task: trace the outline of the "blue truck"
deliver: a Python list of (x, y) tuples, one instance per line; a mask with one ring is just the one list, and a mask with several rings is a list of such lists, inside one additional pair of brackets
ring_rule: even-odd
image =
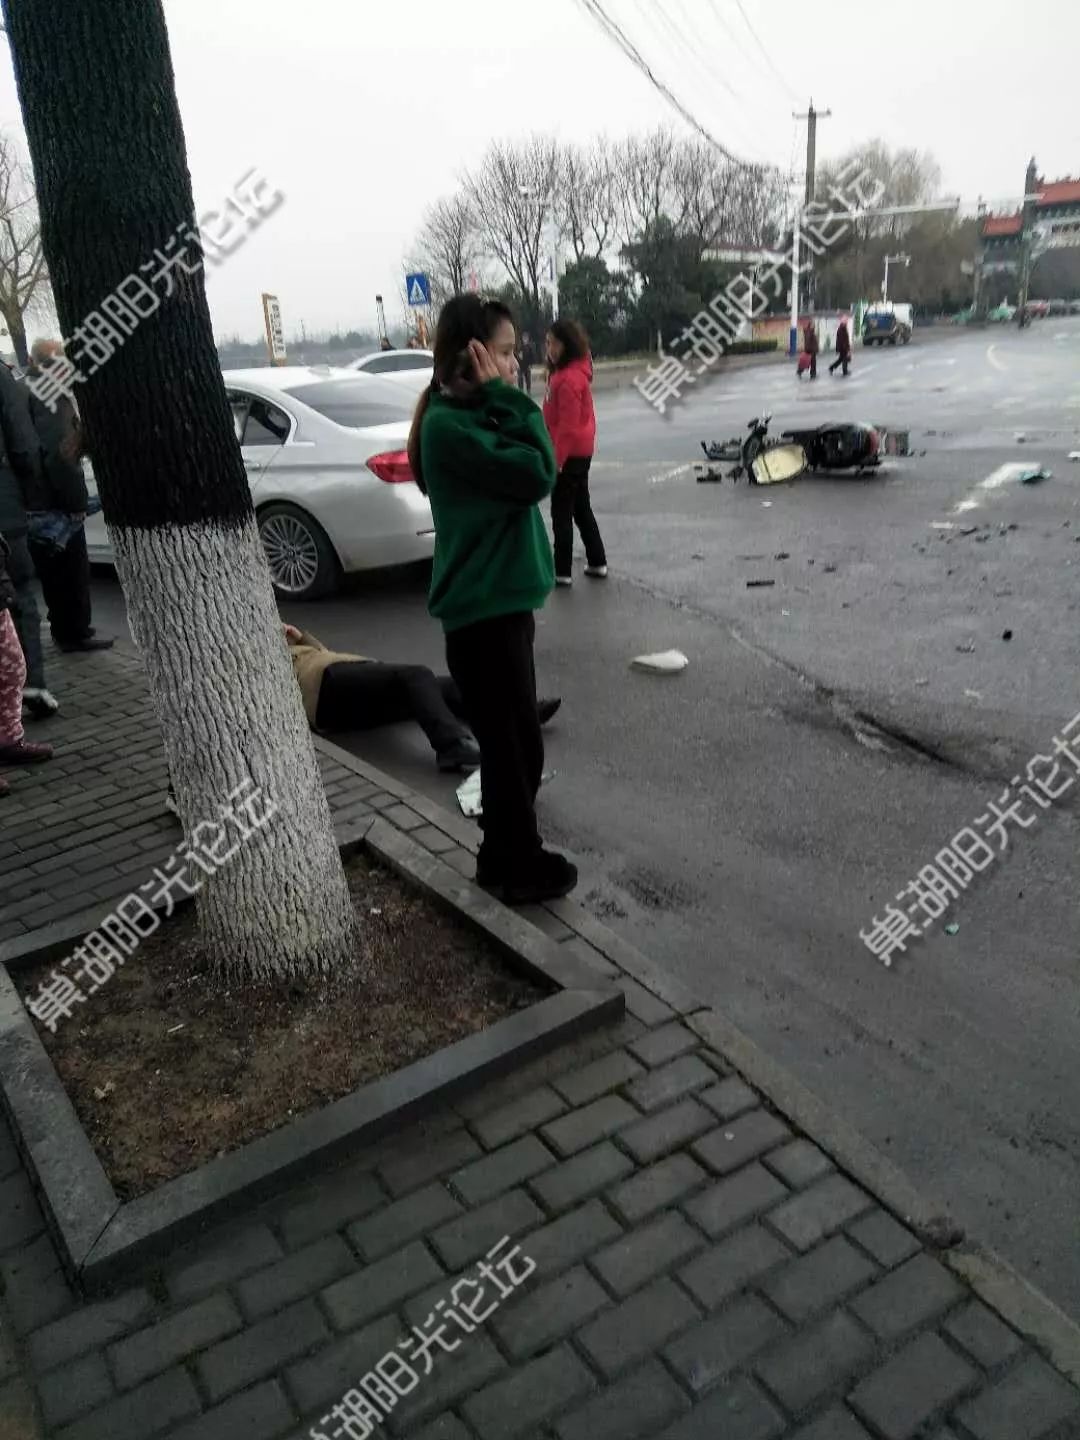
[(911, 338), (913, 323), (912, 305), (908, 304), (895, 304), (891, 302), (880, 302), (869, 307), (864, 315), (862, 325), (862, 339), (864, 345), (907, 344)]

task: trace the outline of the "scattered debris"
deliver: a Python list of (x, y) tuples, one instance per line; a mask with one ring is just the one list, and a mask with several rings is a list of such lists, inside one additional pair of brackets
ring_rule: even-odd
[(929, 679), (926, 677), (917, 677), (913, 683), (918, 687), (924, 687), (929, 685)]
[(681, 652), (677, 650), (648, 654), (636, 657), (631, 663), (632, 668), (658, 673), (671, 674), (680, 672), (688, 666), (689, 662), (687, 657)]
[(963, 527), (960, 531), (960, 533), (963, 537), (977, 533), (979, 526), (970, 526), (968, 527)]
[(954, 522), (942, 521), (931, 522), (931, 527), (940, 531), (950, 531), (957, 528)]
[(746, 581), (746, 588), (756, 588), (771, 587), (775, 585), (775, 579), (754, 579)]
[(700, 552), (695, 552), (691, 554), (691, 559), (698, 561), (702, 561), (706, 558), (704, 554)]
[(958, 932), (960, 927), (955, 921), (943, 927), (945, 928), (945, 933), (950, 936), (955, 936)]
[(1013, 633), (1012, 629), (1007, 629), (1003, 631), (1002, 637), (1003, 641), (1010, 641), (1013, 637)]
[(1025, 432), (1015, 432), (1015, 439), (1017, 443), (1025, 443), (1027, 438)]
[(981, 693), (973, 689), (965, 689), (964, 692), (965, 697), (971, 698), (976, 700), (980, 700), (983, 698)]
[(774, 558), (779, 561), (790, 559), (790, 552), (780, 551), (775, 554)]
[(790, 617), (791, 611), (786, 609), (782, 609), (781, 613), (782, 617)]
[(976, 535), (976, 543), (986, 543), (990, 540), (991, 536), (989, 532)]
[[(466, 818), (482, 818), (483, 811), (482, 806), (481, 770), (477, 769), (459, 786), (456, 793), (460, 809)], [(557, 770), (545, 770), (542, 774), (540, 784), (545, 785), (557, 776)], [(381, 914), (381, 910), (375, 908), (370, 912), (376, 915)]]
[(836, 573), (838, 567), (834, 564), (828, 564), (824, 566), (824, 573)]
[(1044, 467), (1033, 467), (1023, 470), (1018, 477), (1021, 484), (1035, 484), (1047, 479), (1052, 478), (1052, 472)]
[(766, 500), (762, 500), (761, 504), (763, 508), (771, 508), (773, 503), (772, 501)]
[(177, 1033), (184, 1028), (184, 1024), (180, 1023), (170, 1028), (166, 1032), (167, 1035), (171, 1035)]
[(110, 1080), (102, 1087), (94, 1087), (93, 1092), (94, 1098), (99, 1101), (105, 1100), (116, 1088), (115, 1083)]
[(958, 653), (969, 654), (974, 653), (976, 647), (973, 641), (968, 641), (955, 647)]
[(1074, 462), (1080, 462), (1080, 450), (1069, 452), (1068, 457), (1069, 461)]

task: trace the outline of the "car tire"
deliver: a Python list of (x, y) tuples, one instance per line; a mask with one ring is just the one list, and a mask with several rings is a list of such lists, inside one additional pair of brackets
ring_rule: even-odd
[(257, 521), (276, 596), (283, 600), (314, 600), (333, 593), (341, 579), (341, 565), (323, 528), (301, 508), (286, 502), (273, 502), (258, 510)]

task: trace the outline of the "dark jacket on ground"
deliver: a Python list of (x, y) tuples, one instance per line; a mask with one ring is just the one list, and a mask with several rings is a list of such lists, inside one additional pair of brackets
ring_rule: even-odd
[(16, 381), (7, 365), (0, 363), (0, 532), (14, 539), (27, 532), (26, 510), (39, 481), (41, 467), (39, 442), (30, 415), (28, 391)]
[[(55, 413), (27, 389), (31, 417), (36, 431), (41, 453), (40, 481), (27, 492), (26, 509), (41, 511), (57, 510), (66, 514), (85, 514), (88, 503), (88, 491), (81, 461), (66, 458), (62, 451), (78, 441), (80, 423), (73, 403), (65, 394), (58, 397)], [(31, 378), (41, 377), (42, 370), (32, 366), (28, 374)]]

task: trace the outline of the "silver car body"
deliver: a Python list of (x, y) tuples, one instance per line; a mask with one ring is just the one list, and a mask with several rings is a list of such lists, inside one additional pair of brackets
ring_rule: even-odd
[[(411, 393), (385, 380), (341, 368), (315, 366), (225, 371), (224, 376), (257, 513), (261, 516), (268, 506), (282, 501), (314, 519), (329, 540), (343, 573), (410, 563), (432, 557), (434, 547), (434, 527), (429, 503), (413, 480), (388, 484), (366, 465), (373, 456), (405, 450), (414, 401)], [(87, 521), (86, 534), (91, 560), (109, 562), (112, 557), (107, 533), (100, 514)], [(338, 423), (369, 418), (370, 424)], [(271, 419), (276, 430), (261, 422), (260, 416)]]
[(379, 375), (418, 394), (432, 380), (434, 356), (430, 350), (412, 349), (394, 350), (373, 352), (350, 363), (348, 369), (362, 373)]

